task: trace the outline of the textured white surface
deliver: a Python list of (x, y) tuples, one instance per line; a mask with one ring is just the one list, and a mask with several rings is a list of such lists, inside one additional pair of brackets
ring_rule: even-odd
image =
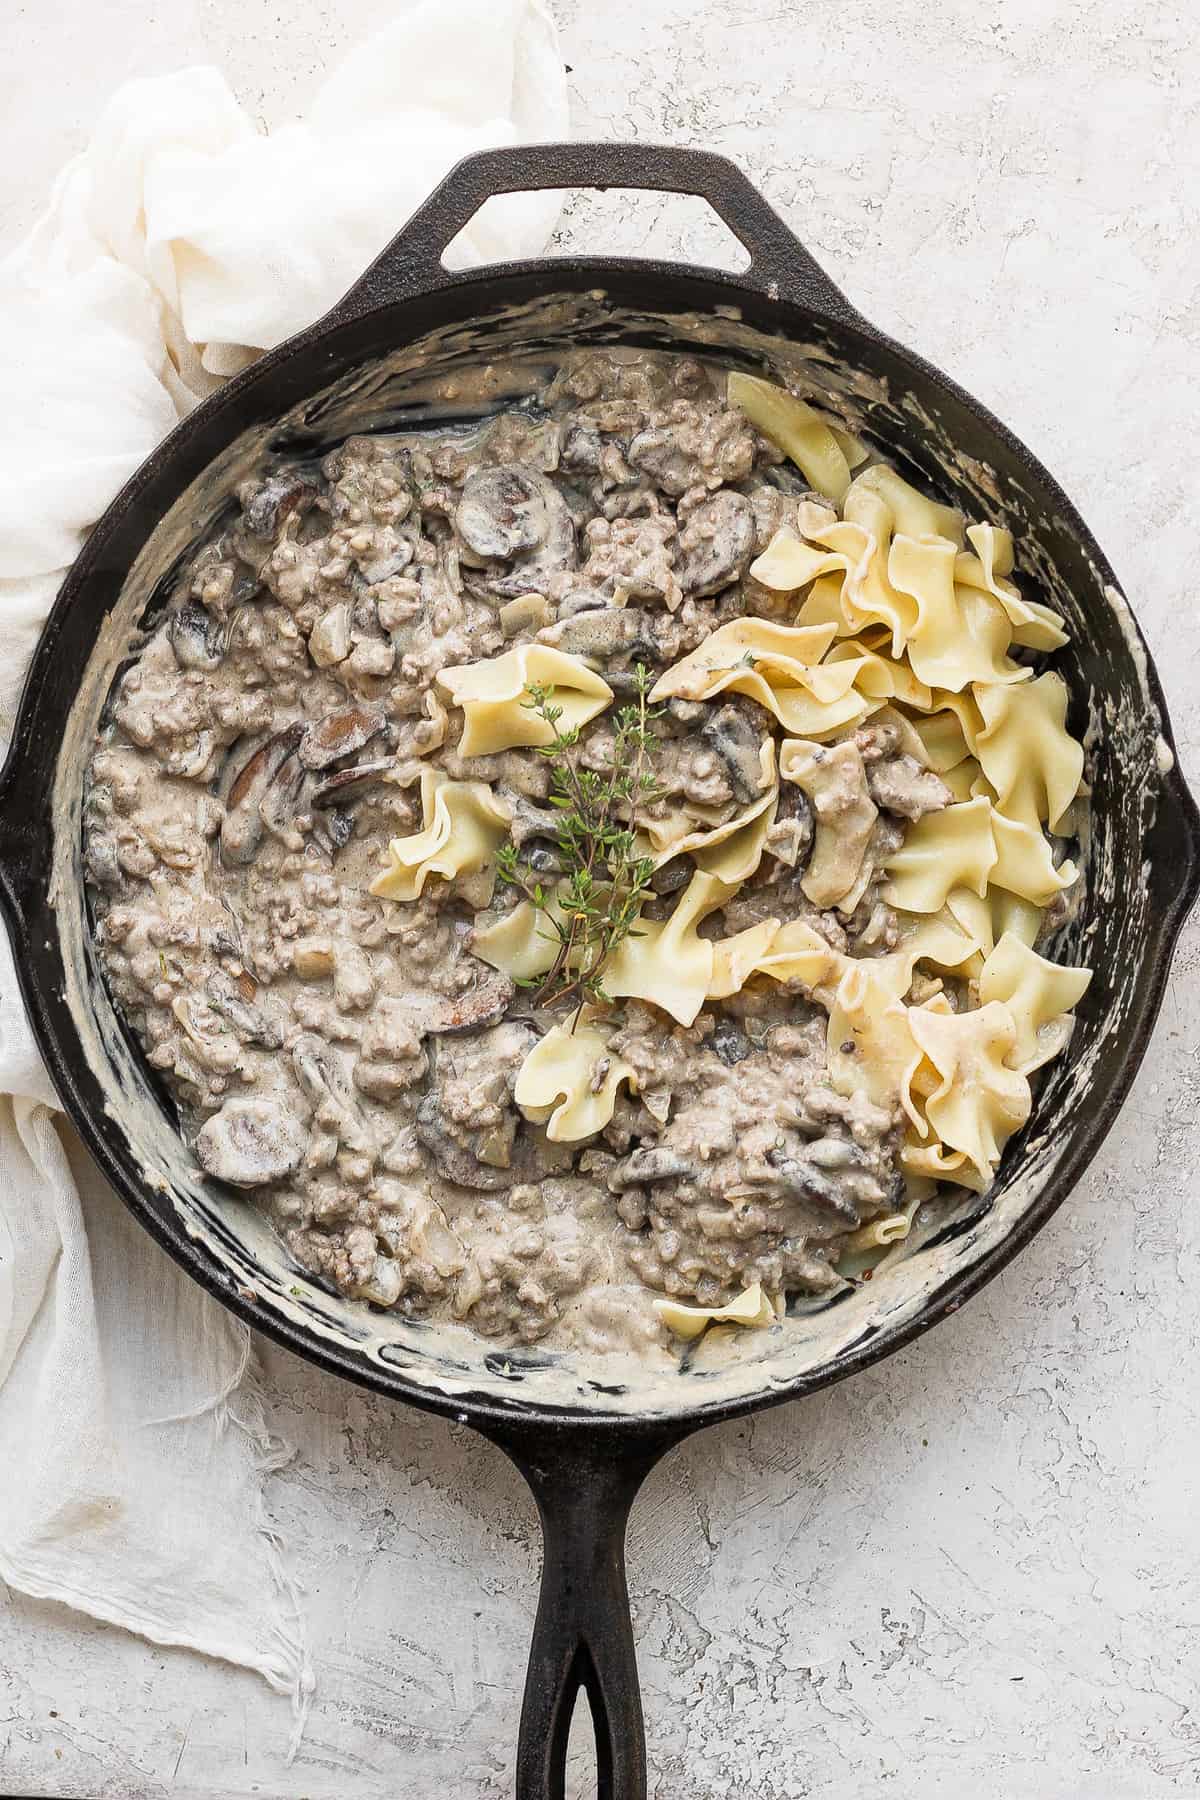
[[(636, 1510), (631, 1547), (655, 1800), (944, 1800), (974, 1791), (992, 1800), (1156, 1800), (1196, 1791), (1200, 1775), (1194, 1644), (1200, 1609), (1193, 1526), (1197, 1499), (1196, 1286), (1200, 1268), (1200, 932), (1186, 932), (1155, 1043), (1129, 1104), (1088, 1178), (1037, 1241), (966, 1310), (875, 1372), (806, 1403), (701, 1436), (658, 1470)], [(559, 0), (578, 134), (662, 138), (723, 149), (741, 161), (867, 315), (941, 364), (1014, 426), (1064, 482), (1110, 553), (1158, 654), (1186, 768), (1200, 773), (1200, 626), (1193, 575), (1200, 500), (1190, 447), (1200, 406), (1199, 32), (1188, 7), (1148, 0), (1132, 15), (1115, 0), (842, 0)], [(499, 1800), (506, 1795), (537, 1568), (532, 1505), (499, 1456), (466, 1432), (388, 1407), (268, 1349), (278, 1428), (298, 1446), (272, 1497), (309, 1595), (320, 1689), (298, 1765), (284, 1767), (288, 1709), (256, 1679), (0, 1593), (0, 1791), (47, 1795)], [(249, 106), (269, 120), (294, 115), (330, 55), (388, 15), (385, 0), (166, 0), (29, 3), (9, 7), (0, 101), (9, 160), (0, 236), (10, 240), (119, 78), (204, 57), (221, 61)], [(711, 255), (719, 239), (695, 210), (655, 199), (624, 205), (573, 201), (562, 243)]]

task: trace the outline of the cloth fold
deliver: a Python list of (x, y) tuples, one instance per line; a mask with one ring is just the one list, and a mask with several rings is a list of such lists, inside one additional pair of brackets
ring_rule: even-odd
[[(45, 217), (0, 267), (0, 619), (0, 737), (8, 738), (27, 660), (62, 576), (102, 509), (177, 419), (224, 377), (320, 315), (343, 293), (455, 160), (483, 146), (566, 135), (566, 82), (553, 23), (539, 0), (420, 0), (346, 58), (318, 93), (305, 123), (258, 134), (215, 68), (131, 82), (108, 105), (87, 150), (60, 174)], [(0, 949), (0, 1468), (0, 1576), (17, 1590), (62, 1602), (162, 1643), (185, 1645), (256, 1669), (302, 1708), (311, 1684), (301, 1608), (264, 1500), (264, 1481), (288, 1451), (271, 1432), (255, 1376), (249, 1333), (178, 1270), (114, 1199), (64, 1124), (25, 1020), (6, 941)], [(555, 221), (557, 198), (521, 194), (480, 213), (457, 246), (468, 261), (537, 253)]]

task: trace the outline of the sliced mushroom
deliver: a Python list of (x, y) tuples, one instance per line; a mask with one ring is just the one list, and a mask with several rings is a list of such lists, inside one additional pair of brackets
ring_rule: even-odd
[(225, 1076), (237, 1069), (242, 1063), (241, 1047), (236, 1036), (223, 1028), (218, 1014), (197, 995), (179, 995), (171, 1003), (170, 1010), (189, 1041), (189, 1056), (212, 1075)]
[[(508, 1021), (471, 1035), (430, 1038), (430, 1087), (417, 1110), (414, 1133), (441, 1176), (459, 1186), (491, 1192), (533, 1179), (569, 1162), (569, 1151), (538, 1142), (524, 1129), (512, 1098), (512, 1087), (521, 1064), (537, 1037), (533, 1028), (523, 1023)], [(450, 1084), (475, 1092), (500, 1115), (481, 1130), (473, 1131), (456, 1117), (460, 1102), (447, 1105), (444, 1091)]]
[(293, 1067), (302, 1088), (314, 1107), (314, 1123), (335, 1136), (349, 1151), (374, 1155), (376, 1148), (368, 1128), (358, 1108), (350, 1078), (342, 1058), (320, 1037), (313, 1033), (303, 1032), (295, 1039), (291, 1047)]
[(715, 594), (739, 579), (745, 572), (754, 553), (756, 530), (754, 510), (743, 494), (722, 489), (700, 504), (692, 511), (679, 535), (675, 571), (684, 593), (699, 597)]
[(633, 466), (646, 474), (658, 487), (671, 496), (679, 497), (696, 481), (696, 462), (679, 441), (668, 425), (647, 427), (632, 438), (628, 448), (628, 460)]
[(266, 788), (259, 804), (260, 817), (265, 828), (290, 851), (297, 852), (304, 848), (304, 838), (297, 824), (297, 817), (302, 808), (301, 799), (309, 775), (294, 752), (280, 764), (273, 778)]
[(574, 567), (576, 559), (576, 524), (566, 499), (545, 475), (519, 464), (503, 464), (474, 471), (467, 479), (455, 516), (455, 527), (468, 559), (485, 566), (499, 562), (512, 565), (506, 570), (490, 571), (482, 578), (484, 588), (505, 599), (541, 590), (543, 581), (552, 573)]
[(733, 702), (722, 706), (707, 719), (699, 734), (703, 743), (720, 761), (727, 771), (734, 796), (743, 805), (752, 803), (762, 794), (762, 734), (749, 713)]
[(257, 1043), (267, 1049), (278, 1049), (283, 1041), (282, 1033), (278, 1025), (260, 1008), (247, 999), (235, 979), (223, 970), (216, 970), (207, 978), (206, 993), (210, 1004), (231, 1026), (243, 1043)]
[(633, 1186), (694, 1177), (696, 1171), (694, 1165), (669, 1148), (661, 1146), (652, 1146), (635, 1150), (615, 1164), (608, 1177), (608, 1186), (614, 1191)]
[(560, 814), (548, 808), (538, 806), (528, 797), (510, 788), (505, 784), (501, 790), (502, 797), (512, 809), (510, 832), (513, 842), (519, 847), (532, 840), (546, 839), (554, 842), (557, 837), (560, 824)]
[(481, 980), (463, 994), (452, 998), (433, 999), (422, 1016), (423, 1032), (433, 1035), (446, 1035), (486, 1028), (498, 1024), (504, 1017), (516, 993), (515, 983), (501, 972), (488, 970)]
[(325, 770), (344, 757), (355, 754), (363, 748), (385, 728), (386, 720), (381, 713), (354, 704), (338, 709), (309, 725), (299, 741), (298, 752), (300, 761), (307, 770)]
[(857, 1227), (861, 1222), (860, 1209), (853, 1195), (847, 1191), (846, 1184), (833, 1178), (805, 1153), (793, 1155), (784, 1150), (773, 1149), (767, 1153), (767, 1160), (773, 1170), (778, 1191), (785, 1197), (802, 1201), (830, 1211), (849, 1228)]
[(564, 426), (560, 450), (560, 461), (562, 467), (573, 472), (592, 474), (599, 470), (603, 445), (599, 430), (589, 422), (573, 421)]
[(601, 590), (593, 588), (572, 589), (559, 603), (557, 613), (559, 621), (582, 613), (612, 609), (612, 597)]
[(543, 542), (546, 531), (545, 485), (533, 470), (512, 464), (476, 469), (467, 477), (455, 516), (455, 527), (466, 548), (482, 561), (507, 560), (519, 551), (533, 548)]
[(413, 560), (414, 548), (409, 538), (392, 535), (394, 539), (378, 547), (374, 554), (360, 564), (360, 571), (363, 579), (368, 585), (373, 586), (401, 574)]
[(85, 863), (87, 878), (91, 883), (105, 888), (116, 889), (121, 885), (122, 873), (118, 859), (116, 843), (112, 837), (97, 834), (94, 829), (87, 840)]
[(654, 893), (659, 896), (670, 896), (678, 893), (687, 886), (694, 873), (694, 867), (690, 865), (681, 857), (675, 857), (655, 871), (650, 884)]
[(235, 773), (225, 796), (226, 813), (221, 825), (219, 840), (222, 861), (228, 865), (244, 864), (253, 859), (265, 829), (260, 805), (280, 771), (294, 754), (305, 732), (304, 721), (296, 721), (275, 734), (259, 747)]
[(297, 1169), (303, 1157), (307, 1139), (307, 1129), (280, 1100), (235, 1098), (227, 1100), (199, 1131), (194, 1145), (198, 1162), (207, 1173), (236, 1187), (258, 1187), (281, 1181)]
[(311, 481), (295, 469), (281, 469), (268, 476), (258, 488), (247, 496), (242, 497), (244, 527), (251, 535), (262, 538), (271, 538), (277, 535), (289, 514), (303, 514), (317, 499), (317, 491)]
[(717, 1022), (707, 1044), (725, 1065), (732, 1067), (753, 1053), (754, 1047), (750, 1040), (731, 1019), (722, 1016)]
[(396, 770), (396, 761), (388, 759), (358, 764), (323, 776), (313, 788), (312, 805), (317, 808), (330, 808), (342, 806), (361, 798), (370, 790), (387, 783)]
[(180, 606), (171, 616), (168, 631), (176, 661), (181, 669), (211, 672), (219, 667), (225, 656), (228, 643), (228, 630), (203, 607), (189, 601)]
[[(440, 1174), (455, 1185), (483, 1191), (496, 1191), (513, 1186), (524, 1177), (512, 1166), (511, 1153), (507, 1166), (484, 1162), (476, 1152), (451, 1135), (447, 1129), (439, 1096), (435, 1090), (427, 1094), (417, 1109), (415, 1131), (420, 1144), (428, 1152)], [(514, 1134), (517, 1122), (513, 1119), (511, 1129)], [(492, 1145), (492, 1154), (496, 1155), (496, 1146)]]
[(314, 820), (312, 836), (313, 840), (323, 852), (331, 857), (346, 846), (354, 834), (354, 817), (351, 811), (328, 808)]
[(766, 834), (765, 847), (774, 859), (792, 869), (803, 866), (813, 843), (815, 826), (812, 806), (804, 792), (793, 783), (781, 784), (775, 819)]
[(602, 661), (632, 648), (638, 636), (640, 617), (636, 612), (612, 606), (610, 602), (603, 609), (597, 608), (575, 613), (558, 622), (543, 634), (543, 638), (565, 653)]

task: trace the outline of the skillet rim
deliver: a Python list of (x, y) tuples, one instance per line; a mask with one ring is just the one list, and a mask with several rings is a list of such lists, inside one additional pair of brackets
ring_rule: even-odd
[[(169, 481), (175, 501), (220, 449), (185, 473), (199, 439), (231, 417), (225, 445), (247, 427), (237, 416), (245, 398), (291, 365), (310, 364), (310, 394), (377, 350), (338, 361), (336, 346), (367, 328), (384, 338), (387, 320), (438, 294), (466, 298), (476, 289), (483, 306), (461, 312), (463, 322), (496, 311), (506, 284), (540, 280), (545, 296), (620, 285), (620, 304), (639, 304), (630, 291), (662, 284), (692, 288), (691, 300), (646, 308), (666, 314), (688, 310), (707, 315), (733, 301), (752, 328), (774, 332), (796, 342), (818, 330), (882, 349), (970, 413), (982, 431), (1017, 458), (1094, 566), (1099, 581), (1124, 595), (1111, 566), (1075, 506), (1043, 464), (1007, 426), (943, 371), (846, 308), (843, 314), (752, 287), (724, 271), (655, 259), (570, 257), (510, 261), (432, 280), (376, 305), (354, 306), (350, 295), (322, 319), (261, 357), (184, 418), (129, 479), (102, 516), (61, 586), (28, 667), (8, 756), (0, 773), (0, 890), (26, 1013), (65, 1111), (106, 1178), (138, 1222), (199, 1285), (246, 1323), (319, 1368), (391, 1398), (502, 1435), (538, 1430), (558, 1435), (597, 1428), (633, 1440), (682, 1438), (696, 1429), (814, 1393), (867, 1368), (912, 1342), (960, 1307), (1008, 1265), (1058, 1210), (1106, 1139), (1143, 1061), (1163, 999), (1175, 942), (1200, 889), (1200, 813), (1182, 775), (1157, 670), (1132, 607), (1128, 614), (1145, 663), (1146, 686), (1173, 761), (1162, 777), (1159, 818), (1171, 809), (1180, 839), (1178, 884), (1151, 926), (1134, 1020), (1100, 1110), (1018, 1219), (995, 1245), (957, 1272), (904, 1323), (872, 1327), (834, 1361), (741, 1394), (659, 1413), (543, 1405), (513, 1395), (439, 1392), (305, 1329), (257, 1302), (187, 1232), (177, 1212), (162, 1215), (145, 1184), (124, 1164), (76, 1086), (71, 1061), (85, 1061), (80, 1041), (64, 1042), (43, 1009), (43, 986), (23, 948), (32, 925), (9, 863), (32, 838), (51, 856), (54, 834), (51, 816), (24, 822), (7, 816), (26, 754), (37, 736), (38, 703), (48, 682), (62, 621), (102, 573), (105, 552), (155, 483)], [(413, 341), (412, 333), (393, 336), (394, 346)], [(55, 926), (54, 953), (62, 963)]]

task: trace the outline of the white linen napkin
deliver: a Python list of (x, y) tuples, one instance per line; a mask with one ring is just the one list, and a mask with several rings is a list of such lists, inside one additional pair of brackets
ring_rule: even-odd
[[(351, 54), (323, 85), (306, 123), (259, 135), (215, 68), (128, 83), (110, 102), (87, 150), (61, 173), (45, 217), (0, 269), (0, 735), (7, 739), (28, 655), (65, 570), (111, 496), (194, 400), (253, 357), (318, 317), (345, 290), (458, 157), (485, 146), (567, 134), (566, 88), (555, 28), (540, 0), (420, 0)], [(0, 1554), (0, 1576), (15, 1589), (68, 1604), (161, 1642), (188, 1646), (256, 1669), (301, 1707), (311, 1685), (301, 1611), (264, 1503), (264, 1477), (288, 1452), (269, 1432), (254, 1374), (249, 1333), (190, 1282), (124, 1212), (65, 1128), (24, 1018), (6, 940), (0, 950)], [(554, 196), (514, 196), (475, 221), (463, 240), (468, 258), (531, 254), (543, 247), (559, 207)]]

